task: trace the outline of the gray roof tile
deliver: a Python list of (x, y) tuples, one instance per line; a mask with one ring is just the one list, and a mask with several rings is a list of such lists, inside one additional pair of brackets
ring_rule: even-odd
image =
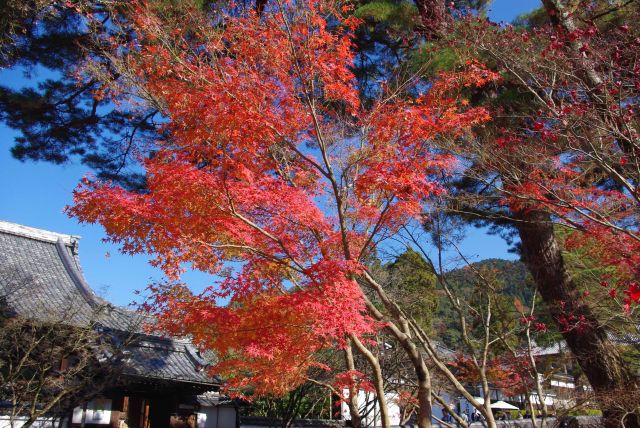
[(207, 376), (204, 362), (187, 340), (154, 336), (143, 334), (142, 323), (151, 320), (138, 312), (114, 306), (95, 294), (83, 278), (78, 259), (78, 237), (56, 233), (0, 221), (0, 298), (6, 299), (7, 307), (17, 316), (44, 321), (60, 322), (80, 326), (94, 323), (107, 330), (123, 332), (133, 332), (133, 338), (126, 347), (128, 355), (125, 373), (146, 378), (174, 380), (215, 385), (217, 381)]

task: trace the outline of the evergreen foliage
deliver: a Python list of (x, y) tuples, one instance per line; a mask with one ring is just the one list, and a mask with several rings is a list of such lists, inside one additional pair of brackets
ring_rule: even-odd
[(409, 249), (396, 258), (395, 261), (387, 265), (386, 268), (390, 274), (389, 282), (396, 286), (395, 296), (403, 304), (403, 308), (417, 320), (425, 331), (430, 331), (434, 319), (434, 315), (438, 306), (438, 299), (436, 293), (436, 277), (433, 273), (429, 265), (418, 252)]

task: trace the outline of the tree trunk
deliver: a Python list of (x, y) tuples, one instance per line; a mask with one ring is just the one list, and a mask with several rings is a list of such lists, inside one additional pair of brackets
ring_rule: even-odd
[[(376, 393), (376, 397), (380, 410), (381, 424), (382, 428), (390, 428), (390, 421), (387, 402), (385, 394), (382, 370), (378, 358), (361, 343), (357, 337), (352, 336), (352, 341), (358, 350), (367, 360), (373, 371), (374, 379), (374, 385)], [(374, 419), (374, 426), (375, 424), (375, 417)]]
[[(611, 399), (614, 395), (638, 389), (637, 381), (626, 367), (618, 348), (609, 341), (604, 328), (597, 319), (589, 306), (585, 302), (565, 266), (560, 248), (555, 238), (550, 215), (542, 211), (529, 210), (518, 213), (518, 229), (521, 240), (524, 260), (532, 275), (538, 290), (550, 310), (552, 317), (597, 396), (605, 418), (607, 428), (622, 427), (624, 415)], [(639, 427), (638, 422), (632, 415), (623, 422), (626, 428)]]
[(429, 374), (424, 367), (416, 367), (416, 372), (418, 380), (418, 390), (417, 394), (418, 402), (418, 407), (417, 422), (419, 428), (431, 428), (432, 424), (432, 411), (431, 388), (431, 382)]
[[(361, 418), (360, 416), (358, 402), (358, 390), (356, 386), (350, 383), (349, 390), (349, 396), (348, 403), (352, 425), (353, 428), (362, 428)], [(355, 371), (355, 365), (350, 341), (344, 349), (346, 366), (348, 371)]]
[(427, 366), (423, 357), (410, 336), (409, 321), (401, 312), (398, 306), (390, 299), (386, 293), (370, 274), (365, 272), (363, 279), (375, 290), (385, 307), (400, 327), (391, 322), (382, 315), (375, 306), (365, 296), (365, 303), (370, 314), (380, 321), (387, 321), (387, 331), (397, 339), (413, 366), (416, 374), (418, 389), (417, 393), (418, 403), (417, 422), (418, 428), (432, 428), (432, 418), (431, 377)]
[(417, 393), (418, 404), (417, 421), (418, 428), (432, 428), (432, 416), (431, 379), (430, 374), (423, 357), (411, 339), (408, 335), (396, 329), (388, 328), (390, 332), (394, 335), (403, 349), (406, 353), (414, 368), (416, 375), (418, 388)]

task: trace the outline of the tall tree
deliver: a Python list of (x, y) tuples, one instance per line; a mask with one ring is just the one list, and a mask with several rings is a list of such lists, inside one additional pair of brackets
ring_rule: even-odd
[(412, 249), (408, 249), (385, 267), (389, 276), (384, 282), (393, 288), (389, 291), (401, 307), (413, 318), (417, 321), (426, 332), (430, 332), (433, 320), (438, 304), (438, 298), (436, 292), (436, 285), (437, 279), (430, 265), (422, 257), (419, 253)]
[[(15, 158), (24, 161), (46, 161), (58, 164), (78, 160), (90, 167), (105, 179), (115, 179), (131, 188), (144, 187), (143, 177), (131, 167), (135, 153), (132, 148), (136, 140), (143, 140), (156, 133), (157, 109), (151, 108), (142, 110), (123, 106), (116, 108), (107, 98), (95, 96), (106, 88), (97, 80), (87, 80), (79, 85), (75, 75), (79, 67), (88, 59), (100, 60), (112, 79), (118, 79), (118, 71), (112, 67), (108, 58), (99, 56), (104, 37), (119, 27), (114, 23), (121, 20), (126, 3), (117, 0), (100, 2), (80, 0), (69, 2), (58, 1), (34, 2), (9, 1), (2, 4), (2, 28), (0, 32), (0, 67), (7, 67), (25, 73), (24, 85), (0, 85), (0, 120), (19, 133), (11, 150)], [(82, 14), (91, 14), (96, 18), (89, 26)]]
[[(312, 1), (279, 3), (257, 16), (254, 11), (224, 17), (224, 25), (216, 28), (203, 21), (189, 21), (189, 15), (169, 33), (153, 5), (139, 4), (135, 11), (135, 36), (128, 48), (115, 50), (130, 67), (132, 90), (161, 102), (171, 143), (161, 141), (154, 157), (144, 161), (149, 192), (139, 195), (105, 182), (87, 182), (75, 194), (75, 206), (68, 211), (84, 221), (102, 223), (112, 241), (120, 243), (126, 252), (150, 252), (172, 282), (153, 288), (154, 298), (147, 308), (157, 313), (160, 326), (170, 332), (191, 335), (201, 346), (216, 350), (222, 359), (215, 369), (228, 374), (230, 386), (240, 387), (253, 382), (257, 392), (283, 392), (305, 380), (307, 369), (317, 364), (312, 353), (329, 346), (344, 347), (349, 340), (366, 356), (366, 336), (382, 326), (394, 337), (415, 369), (419, 426), (423, 428), (431, 424), (431, 384), (427, 365), (413, 338), (416, 326), (369, 273), (364, 263), (379, 243), (396, 234), (403, 225), (420, 221), (420, 214), (442, 190), (435, 178), (453, 168), (452, 158), (431, 147), (434, 138), (460, 139), (489, 118), (484, 109), (471, 107), (457, 95), (462, 87), (481, 86), (496, 76), (476, 63), (465, 70), (441, 76), (426, 94), (406, 103), (393, 92), (384, 92), (368, 111), (361, 108), (351, 66), (354, 59), (350, 34), (357, 23), (330, 2)], [(178, 281), (184, 262), (213, 275), (228, 266), (227, 278), (201, 295), (194, 295)], [(375, 294), (381, 306), (374, 305), (361, 290), (363, 286)], [(216, 304), (219, 298), (229, 298), (227, 307)]]
[[(458, 31), (462, 56), (480, 57), (492, 62), (505, 78), (491, 93), (477, 94), (478, 102), (492, 103), (496, 109), (496, 122), (467, 147), (458, 147), (460, 155), (470, 159), (472, 166), (466, 170), (461, 205), (467, 214), (514, 227), (520, 239), (523, 258), (532, 274), (541, 295), (551, 310), (553, 318), (595, 391), (599, 396), (609, 426), (635, 426), (639, 421), (610, 400), (610, 396), (638, 390), (638, 381), (625, 364), (618, 350), (607, 337), (607, 331), (595, 314), (588, 299), (568, 270), (556, 234), (555, 222), (575, 229), (584, 242), (599, 241), (603, 248), (618, 249), (616, 259), (607, 250), (601, 253), (601, 262), (630, 272), (628, 281), (617, 285), (625, 291), (628, 306), (639, 303), (635, 295), (637, 273), (631, 266), (636, 243), (637, 211), (637, 170), (626, 166), (627, 159), (634, 165), (638, 140), (637, 105), (637, 42), (634, 33), (624, 22), (638, 15), (636, 5), (618, 9), (594, 1), (580, 10), (580, 2), (549, 1), (544, 4), (552, 26), (533, 29), (501, 29), (471, 20)], [(593, 20), (617, 14), (614, 24)], [(579, 10), (587, 24), (577, 25)]]
[[(95, 171), (101, 179), (115, 180), (129, 189), (144, 189), (144, 177), (136, 167), (137, 157), (152, 154), (154, 140), (163, 137), (157, 132), (163, 120), (158, 107), (149, 102), (144, 106), (119, 103), (111, 96), (96, 96), (108, 90), (102, 79), (118, 82), (126, 71), (106, 54), (105, 43), (110, 37), (126, 40), (129, 30), (129, 2), (120, 0), (25, 1), (9, 0), (0, 4), (0, 69), (7, 68), (24, 73), (25, 77), (20, 84), (0, 84), (0, 121), (18, 133), (10, 152), (17, 159), (23, 161), (42, 161), (55, 163), (80, 162)], [(189, 13), (193, 9), (204, 11), (224, 6), (227, 1), (203, 0), (175, 1), (154, 0), (168, 15)], [(76, 73), (88, 61), (100, 63), (101, 79), (87, 79), (79, 86)], [(256, 1), (254, 8), (260, 12), (266, 5), (267, 1)]]
[[(551, 309), (553, 317), (595, 389), (599, 392), (610, 425), (620, 424), (625, 415), (608, 397), (638, 388), (634, 374), (627, 369), (617, 349), (608, 339), (606, 330), (594, 314), (589, 301), (568, 271), (555, 235), (554, 223), (560, 222), (580, 230), (585, 241), (599, 240), (601, 248), (624, 248), (622, 258), (617, 250), (600, 252), (601, 263), (618, 265), (629, 271), (626, 283), (617, 283), (629, 309), (640, 300), (634, 267), (637, 220), (637, 175), (635, 167), (637, 140), (637, 35), (633, 23), (637, 14), (637, 2), (589, 2), (544, 0), (544, 9), (520, 20), (524, 24), (537, 27), (527, 30), (503, 29), (466, 15), (456, 22), (442, 14), (439, 3), (420, 14), (424, 26), (433, 26), (426, 34), (433, 42), (419, 46), (418, 65), (426, 56), (451, 69), (476, 59), (493, 64), (503, 77), (500, 85), (474, 91), (472, 97), (475, 103), (492, 106), (496, 120), (474, 139), (452, 149), (469, 164), (460, 183), (463, 190), (451, 204), (451, 210), (519, 238), (524, 259), (532, 273), (541, 295)], [(627, 423), (638, 423), (631, 417)]]

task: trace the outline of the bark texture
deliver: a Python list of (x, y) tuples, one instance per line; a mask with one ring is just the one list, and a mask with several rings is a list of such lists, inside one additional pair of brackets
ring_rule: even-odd
[(524, 260), (532, 275), (538, 290), (551, 312), (552, 318), (562, 332), (563, 336), (581, 368), (599, 398), (607, 427), (639, 427), (637, 418), (632, 415), (625, 416), (609, 398), (613, 394), (618, 394), (622, 391), (634, 391), (638, 389), (637, 380), (625, 364), (617, 347), (608, 339), (606, 331), (584, 300), (566, 268), (559, 245), (555, 238), (553, 227), (549, 213), (538, 211), (519, 212), (518, 230), (521, 239)]
[[(351, 419), (351, 424), (352, 428), (362, 428), (362, 423), (360, 414), (359, 410), (358, 399), (358, 389), (353, 383), (349, 387), (349, 394), (348, 403)], [(347, 370), (352, 371), (356, 369), (353, 355), (351, 343), (348, 343), (344, 350), (345, 356), (345, 361)]]

